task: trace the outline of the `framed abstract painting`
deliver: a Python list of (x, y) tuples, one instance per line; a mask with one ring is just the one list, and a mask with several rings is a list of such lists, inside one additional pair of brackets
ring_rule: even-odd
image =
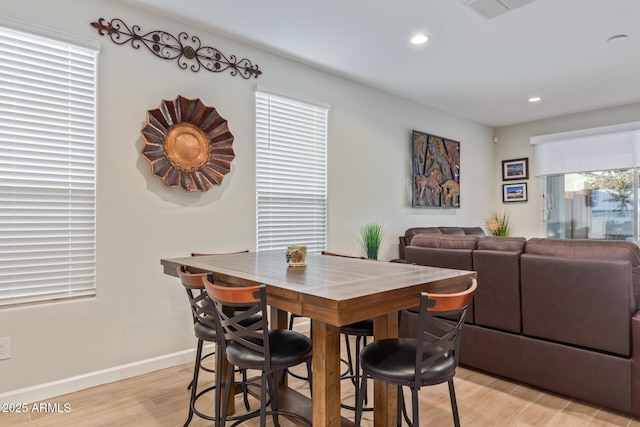
[(414, 130), (412, 134), (412, 206), (419, 207), (460, 208), (460, 142), (434, 135)]

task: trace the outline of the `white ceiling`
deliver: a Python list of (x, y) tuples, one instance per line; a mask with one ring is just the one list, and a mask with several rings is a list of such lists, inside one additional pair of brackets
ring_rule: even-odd
[[(602, 108), (640, 102), (640, 0), (536, 0), (528, 4), (522, 0), (500, 0), (504, 5), (521, 6), (489, 19), (483, 17), (462, 3), (475, 3), (481, 7), (498, 0), (131, 0), (119, 0), (124, 3), (205, 28), (217, 33), (422, 103), (495, 127)], [(431, 42), (421, 46), (410, 45), (409, 40), (418, 31), (431, 35)], [(607, 39), (617, 34), (627, 34), (627, 41), (607, 44)], [(541, 102), (531, 105), (526, 99), (533, 96), (543, 97)], [(197, 35), (197, 30), (187, 29), (188, 35)], [(268, 68), (258, 64), (266, 75)], [(150, 24), (136, 23), (147, 29)]]

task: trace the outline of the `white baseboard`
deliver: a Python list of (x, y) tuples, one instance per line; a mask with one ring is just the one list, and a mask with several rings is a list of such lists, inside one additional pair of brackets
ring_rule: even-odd
[[(41, 401), (88, 388), (132, 377), (194, 361), (196, 349), (192, 349), (152, 358), (93, 372), (47, 383), (7, 392), (0, 394), (0, 403), (13, 403), (28, 404)], [(205, 350), (213, 351), (213, 346), (205, 346)]]

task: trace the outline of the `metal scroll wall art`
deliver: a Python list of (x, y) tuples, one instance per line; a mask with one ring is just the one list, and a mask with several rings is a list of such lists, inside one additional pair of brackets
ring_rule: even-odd
[(160, 30), (152, 31), (141, 35), (141, 28), (137, 25), (130, 27), (120, 19), (113, 19), (107, 23), (102, 17), (96, 22), (91, 22), (92, 26), (97, 29), (100, 35), (108, 35), (113, 42), (119, 45), (130, 43), (133, 48), (138, 49), (143, 45), (152, 53), (161, 59), (170, 60), (176, 60), (180, 68), (187, 69), (197, 72), (202, 69), (216, 73), (229, 70), (232, 76), (238, 75), (245, 79), (253, 77), (257, 78), (262, 72), (257, 65), (252, 64), (250, 60), (245, 58), (238, 60), (234, 54), (227, 58), (223, 53), (214, 47), (202, 46), (200, 39), (195, 36), (190, 36), (182, 31), (177, 37), (167, 32)]
[(189, 99), (179, 96), (173, 100), (162, 100), (159, 108), (147, 111), (147, 122), (141, 131), (144, 144), (142, 151), (143, 157), (150, 163), (152, 174), (158, 176), (168, 187), (180, 187), (189, 192), (196, 191), (205, 192), (216, 185), (220, 185), (225, 175), (230, 172), (231, 164), (235, 156), (232, 146), (234, 138), (230, 131), (226, 120), (219, 115), (215, 108), (204, 105), (200, 99)]
[(441, 207), (460, 208), (460, 142), (413, 130), (412, 135), (412, 207)]

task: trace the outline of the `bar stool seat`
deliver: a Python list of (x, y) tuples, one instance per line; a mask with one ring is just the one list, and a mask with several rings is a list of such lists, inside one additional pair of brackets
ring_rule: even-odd
[(216, 331), (208, 327), (201, 323), (196, 323), (194, 326), (194, 334), (196, 338), (204, 340), (210, 342), (215, 342), (216, 338)]

